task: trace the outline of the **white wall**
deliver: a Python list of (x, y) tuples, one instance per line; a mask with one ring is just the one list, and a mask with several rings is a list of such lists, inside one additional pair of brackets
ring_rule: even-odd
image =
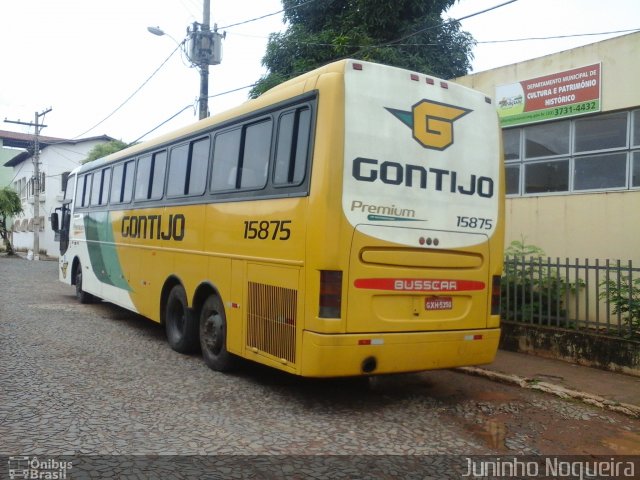
[[(54, 238), (54, 233), (51, 229), (49, 217), (61, 203), (63, 199), (63, 192), (61, 188), (62, 173), (71, 171), (78, 166), (86, 158), (89, 151), (98, 144), (106, 142), (102, 140), (90, 140), (77, 143), (66, 143), (49, 146), (41, 150), (40, 159), (41, 164), (40, 171), (45, 173), (45, 192), (40, 195), (39, 217), (44, 217), (44, 226), (40, 228), (39, 239), (40, 252), (52, 257), (57, 257), (59, 253), (59, 244)], [(15, 223), (27, 221), (34, 218), (34, 205), (32, 196), (27, 197), (26, 192), (22, 192), (23, 202), (22, 201), (23, 214), (15, 218), (13, 238), (13, 244), (15, 249), (33, 250), (34, 231), (16, 231)], [(33, 174), (33, 168), (32, 157), (14, 167), (15, 182), (24, 179), (29, 180)]]

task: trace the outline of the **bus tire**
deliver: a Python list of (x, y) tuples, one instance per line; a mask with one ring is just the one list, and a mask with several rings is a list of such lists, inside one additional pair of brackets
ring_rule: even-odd
[(87, 304), (92, 303), (93, 299), (94, 299), (93, 295), (83, 290), (83, 283), (82, 276), (83, 278), (82, 269), (82, 265), (79, 261), (75, 273), (75, 293), (76, 297), (81, 304)]
[(180, 353), (191, 353), (196, 350), (199, 342), (198, 337), (198, 327), (197, 323), (188, 307), (186, 293), (184, 289), (181, 285), (176, 285), (171, 290), (167, 298), (165, 313), (165, 329), (168, 342), (172, 349)]
[(201, 351), (205, 363), (213, 370), (223, 372), (233, 370), (237, 363), (237, 357), (227, 351), (226, 342), (227, 324), (223, 305), (219, 297), (215, 295), (210, 295), (204, 303), (200, 313), (200, 322), (199, 326)]

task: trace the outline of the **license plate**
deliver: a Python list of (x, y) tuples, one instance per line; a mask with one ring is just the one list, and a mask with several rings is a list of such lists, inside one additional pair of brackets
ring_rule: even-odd
[(453, 301), (452, 297), (429, 297), (425, 299), (425, 310), (451, 310), (453, 306)]

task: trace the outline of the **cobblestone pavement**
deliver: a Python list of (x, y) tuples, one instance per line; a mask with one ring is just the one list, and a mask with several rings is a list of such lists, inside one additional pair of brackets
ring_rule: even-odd
[(169, 349), (161, 326), (106, 302), (89, 305), (77, 304), (72, 289), (56, 281), (57, 262), (36, 262), (0, 257), (0, 455), (129, 455), (270, 454), (304, 455), (543, 454), (640, 454), (640, 423), (614, 413), (452, 371), (443, 371), (360, 380), (304, 380), (248, 364), (235, 374), (221, 374), (208, 369), (198, 355), (184, 356)]

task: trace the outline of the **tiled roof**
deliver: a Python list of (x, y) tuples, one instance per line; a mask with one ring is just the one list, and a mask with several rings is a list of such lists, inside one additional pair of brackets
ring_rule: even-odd
[[(31, 134), (0, 130), (0, 139), (2, 142), (3, 146), (18, 148), (28, 148), (33, 142), (33, 135)], [(47, 145), (53, 143), (66, 143), (71, 141), (69, 140), (60, 138), (44, 136), (39, 137), (40, 144)]]
[[(15, 132), (0, 130), (0, 139), (2, 146), (15, 148), (30, 149), (33, 145), (33, 135)], [(55, 144), (76, 144), (89, 141), (102, 140), (107, 142), (115, 139), (106, 135), (95, 136), (78, 139), (66, 139), (41, 135), (39, 138), (40, 148), (42, 149)], [(31, 157), (31, 152), (28, 150), (17, 155), (4, 164), (5, 167), (12, 167), (19, 164)]]

